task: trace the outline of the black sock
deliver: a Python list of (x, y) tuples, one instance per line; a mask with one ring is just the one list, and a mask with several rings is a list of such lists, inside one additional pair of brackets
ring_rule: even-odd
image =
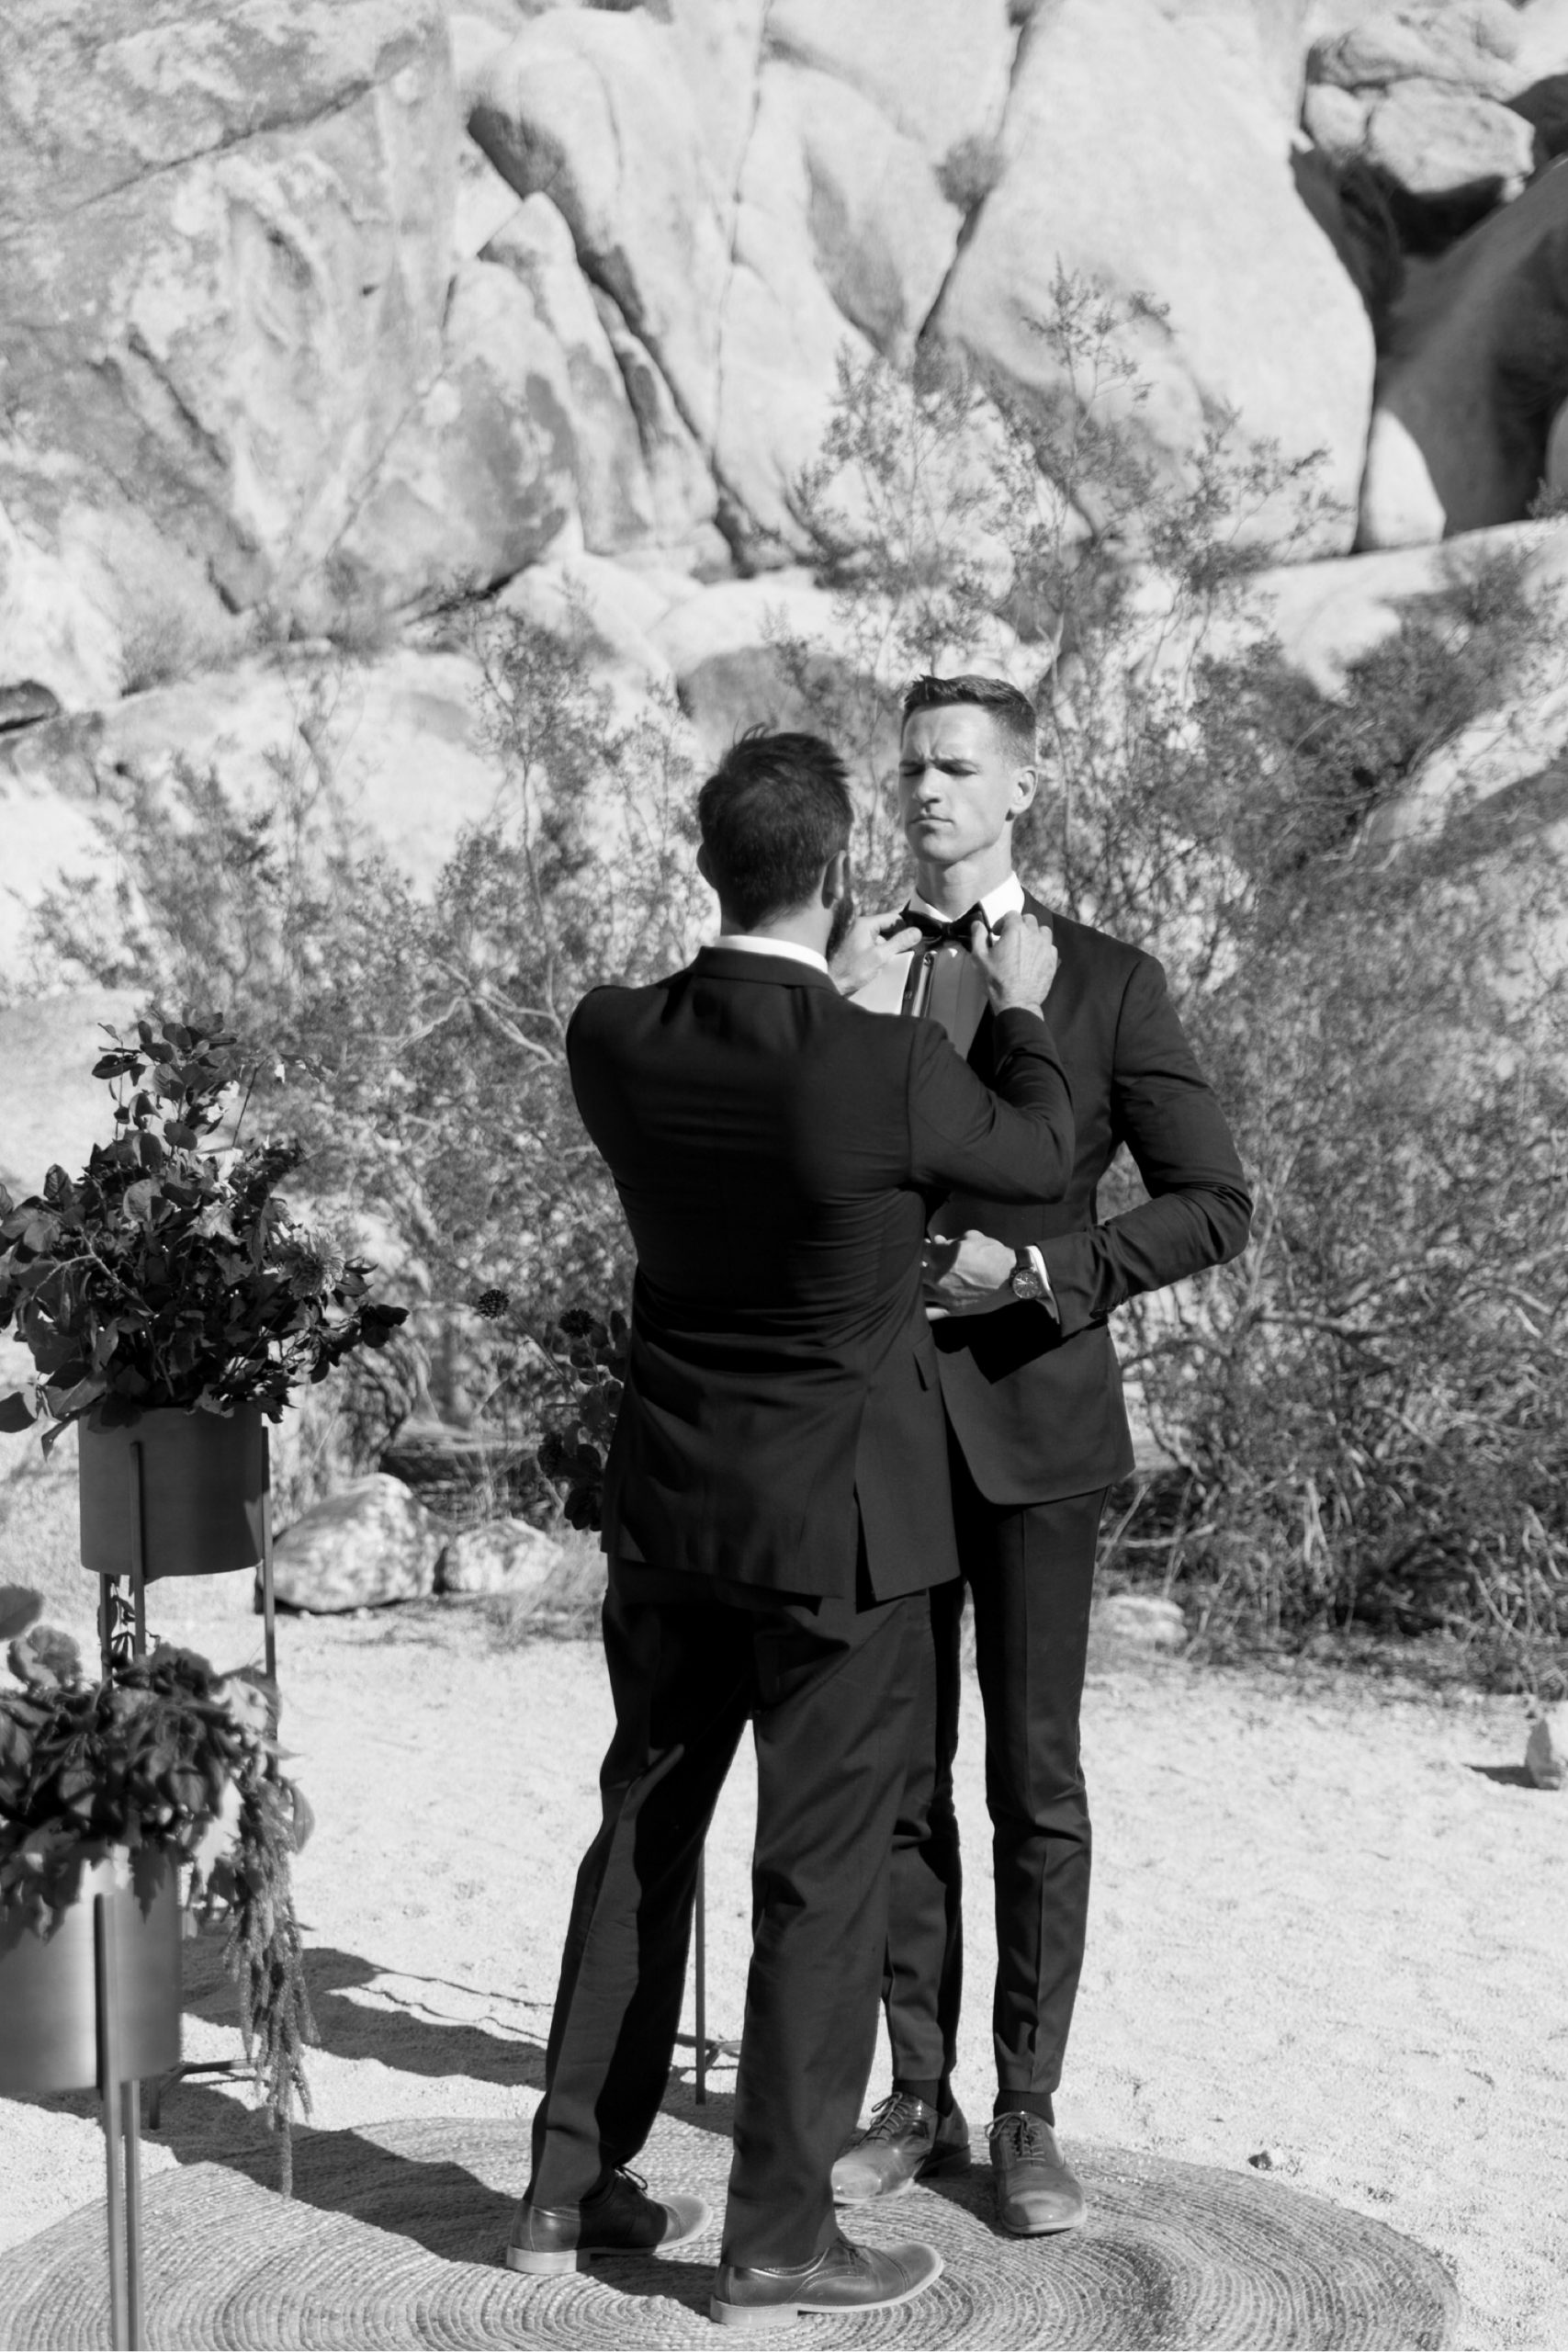
[(1021, 2111), (1039, 2118), (1054, 2127), (1055, 2120), (1053, 2101), (1050, 2094), (1004, 2090), (998, 2091), (993, 2111), (993, 2120), (1008, 2113)]

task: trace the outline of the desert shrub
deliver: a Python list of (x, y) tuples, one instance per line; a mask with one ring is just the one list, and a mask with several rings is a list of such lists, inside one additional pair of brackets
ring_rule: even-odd
[[(1258, 1199), (1253, 1247), (1239, 1262), (1126, 1313), (1122, 1345), (1178, 1472), (1133, 1494), (1110, 1524), (1116, 1566), (1187, 1591), (1209, 1641), (1288, 1638), (1328, 1625), (1459, 1632), (1527, 1679), (1568, 1627), (1568, 1371), (1564, 1371), (1568, 1023), (1562, 977), (1535, 956), (1562, 899), (1561, 865), (1526, 795), (1450, 813), (1440, 830), (1399, 841), (1390, 820), (1427, 761), (1487, 718), (1499, 729), (1558, 664), (1556, 615), (1532, 605), (1508, 559), (1461, 566), (1325, 695), (1239, 615), (1258, 565), (1320, 517), (1314, 475), (1217, 424), (1183, 477), (1166, 469), (1141, 436), (1136, 311), (1064, 279), (1040, 334), (1059, 390), (1029, 405), (951, 372), (901, 379), (879, 364), (844, 370), (823, 458), (799, 488), (850, 662), (780, 636), (779, 660), (826, 729), (849, 742), (867, 784), (858, 850), (875, 900), (895, 904), (907, 884), (894, 805), (897, 690), (914, 670), (1006, 663), (1043, 707), (1043, 795), (1019, 857), (1042, 896), (1162, 956), (1187, 1025), (1231, 1115)], [(1111, 1170), (1101, 1215), (1138, 1196), (1124, 1161)]]
[(976, 132), (959, 141), (943, 157), (935, 174), (942, 192), (948, 202), (965, 216), (976, 210), (995, 187), (1001, 175), (1003, 156), (997, 140)]
[[(296, 1129), (308, 1153), (302, 1181), (359, 1227), (415, 1310), (429, 1404), (496, 1419), (522, 1437), (562, 1375), (546, 1343), (552, 1317), (580, 1297), (615, 1303), (629, 1290), (630, 1251), (612, 1185), (577, 1121), (565, 1064), (565, 1026), (579, 998), (599, 981), (647, 979), (686, 960), (706, 900), (693, 862), (694, 781), (677, 711), (657, 699), (623, 725), (593, 675), (595, 649), (576, 616), (557, 632), (483, 609), (467, 621), (500, 788), (491, 816), (463, 831), (426, 896), (373, 847), (333, 786), (330, 673), (294, 743), (278, 751), (265, 806), (249, 806), (217, 770), (179, 765), (167, 786), (132, 784), (108, 822), (118, 854), (116, 886), (73, 881), (45, 904), (40, 922), (51, 948), (103, 980), (140, 982), (156, 1006), (220, 1000), (274, 1056), (280, 1079), (269, 1116)], [(517, 1303), (503, 1329), (471, 1311), (486, 1291)]]

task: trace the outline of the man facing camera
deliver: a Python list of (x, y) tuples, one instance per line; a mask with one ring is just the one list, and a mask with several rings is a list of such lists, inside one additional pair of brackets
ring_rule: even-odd
[(1073, 1159), (1070, 1100), (1041, 1009), (1056, 965), (1048, 933), (1017, 911), (976, 953), (991, 1014), (990, 1085), (968, 1069), (932, 1022), (882, 1022), (843, 1000), (825, 960), (850, 923), (850, 801), (841, 762), (814, 736), (755, 734), (734, 746), (699, 796), (700, 867), (720, 899), (721, 939), (657, 986), (593, 990), (576, 1010), (567, 1044), (583, 1124), (613, 1173), (637, 1255), (626, 1389), (606, 1471), (604, 1639), (617, 1724), (602, 1772), (603, 1823), (578, 1876), (533, 2141), (533, 2173), (506, 2257), (524, 2273), (560, 2271), (596, 2252), (680, 2245), (707, 2223), (697, 2199), (649, 2198), (624, 2169), (645, 2143), (666, 2085), (681, 2009), (698, 1861), (716, 1797), (749, 1718), (754, 1724), (759, 1779), (753, 1943), (736, 2094), (734, 2150), (713, 2315), (726, 2324), (769, 2327), (804, 2312), (878, 2310), (919, 2294), (942, 2267), (932, 2248), (858, 2249), (838, 2233), (829, 2175), (865, 2089), (887, 1933), (888, 1857), (918, 1705), (931, 1680), (930, 1591), (957, 1576), (936, 1351), (921, 1298), (927, 1216), (948, 1192), (1022, 1206), (1061, 1195)]
[[(901, 919), (860, 926), (841, 977), (863, 1004), (897, 1012), (920, 997), (933, 956), (947, 972), (1021, 912), (1052, 930), (1060, 958), (1043, 1009), (1073, 1091), (1077, 1158), (1065, 1196), (1004, 1205), (957, 1187), (932, 1231), (928, 1296), (951, 1452), (957, 1543), (964, 1579), (931, 1595), (941, 1670), (935, 1725), (923, 1725), (896, 1840), (886, 1998), (894, 2064), (894, 2092), (833, 2172), (840, 2202), (897, 2194), (919, 2176), (968, 2160), (968, 2130), (952, 2098), (962, 1977), (960, 1856), (951, 1783), (958, 1725), (960, 1621), (965, 1585), (973, 1599), (978, 1677), (985, 1707), (998, 1953), (992, 2026), (998, 2086), (990, 2138), (1002, 2226), (1016, 2234), (1054, 2233), (1082, 2221), (1084, 2195), (1055, 2144), (1054, 2106), (1082, 1964), (1090, 1870), (1090, 1826), (1079, 1755), (1079, 1715), (1098, 1531), (1107, 1488), (1134, 1467), (1120, 1370), (1107, 1325), (1115, 1307), (1235, 1255), (1247, 1241), (1251, 1201), (1222, 1111), (1195, 1062), (1155, 958), (1045, 908), (1013, 872), (1013, 828), (1035, 797), (1035, 710), (1005, 681), (975, 675), (918, 679), (905, 696), (898, 791), (918, 888)], [(1124, 1214), (1098, 1222), (1096, 1187), (1124, 1144), (1149, 1197)], [(973, 1034), (970, 1066), (982, 1080), (994, 1070), (998, 1031), (987, 1011)]]

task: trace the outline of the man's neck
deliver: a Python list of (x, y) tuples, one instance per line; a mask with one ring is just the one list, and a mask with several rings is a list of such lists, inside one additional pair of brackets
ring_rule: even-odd
[(831, 910), (813, 909), (797, 910), (750, 929), (721, 914), (719, 938), (747, 937), (760, 943), (772, 940), (809, 950), (824, 956), (831, 926)]
[(1006, 881), (1012, 872), (1010, 832), (973, 857), (947, 866), (916, 864), (916, 888), (920, 898), (940, 914), (951, 920), (958, 918)]

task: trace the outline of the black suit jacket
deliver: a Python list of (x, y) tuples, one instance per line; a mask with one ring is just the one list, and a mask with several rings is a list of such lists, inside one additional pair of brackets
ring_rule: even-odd
[[(1053, 911), (1026, 892), (1027, 910), (1052, 928), (1060, 959), (1044, 1010), (1072, 1090), (1077, 1154), (1065, 1197), (999, 1207), (960, 1187), (940, 1219), (944, 1232), (973, 1227), (1015, 1245), (1040, 1244), (1061, 1320), (1029, 1303), (933, 1325), (942, 1393), (953, 1430), (980, 1492), (1004, 1506), (1050, 1501), (1107, 1485), (1132, 1470), (1133, 1457), (1120, 1369), (1106, 1321), (1119, 1305), (1238, 1254), (1249, 1236), (1251, 1196), (1223, 1114), (1192, 1054), (1155, 957)], [(1125, 1143), (1150, 1198), (1105, 1224), (1097, 1221), (1097, 1188), (1118, 1147)], [(982, 1079), (994, 1068), (996, 1035), (987, 1015), (971, 1047), (970, 1064)]]
[(1023, 1205), (1059, 1196), (1072, 1163), (1072, 1116), (1066, 1085), (1046, 1025), (1030, 1012), (1006, 1012), (990, 1025), (988, 1091), (931, 1022), (889, 1021), (844, 1001), (826, 974), (790, 959), (718, 948), (654, 987), (593, 990), (576, 1010), (567, 1036), (571, 1080), (585, 1126), (613, 1173), (637, 1252), (627, 1377), (606, 1475), (604, 1543), (612, 1557), (777, 1592), (852, 1599), (861, 1554), (879, 1600), (918, 1590), (955, 1574), (943, 1424), (933, 1344), (921, 1306), (921, 1250), (929, 1212), (952, 1189)]

